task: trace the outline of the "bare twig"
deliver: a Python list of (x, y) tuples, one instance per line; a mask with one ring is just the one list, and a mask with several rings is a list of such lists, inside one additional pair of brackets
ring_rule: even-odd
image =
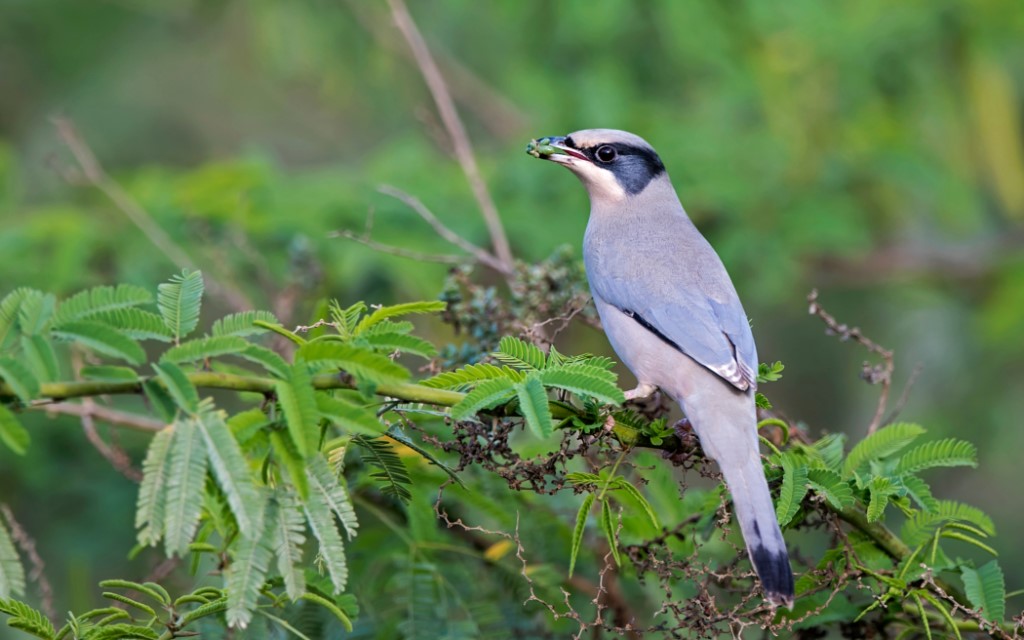
[(496, 257), (504, 267), (500, 271), (506, 275), (512, 272), (513, 259), (509, 243), (495, 205), (477, 164), (468, 136), (443, 78), (426, 43), (402, 0), (388, 0), (394, 22), (408, 43), (437, 107), (441, 118), (451, 138), (455, 155), (470, 185), (490, 234)]
[(868, 350), (882, 358), (884, 364), (878, 365), (872, 365), (866, 361), (863, 365), (862, 376), (869, 384), (881, 384), (882, 388), (876, 410), (867, 431), (868, 436), (873, 433), (883, 424), (883, 419), (889, 396), (894, 368), (894, 352), (883, 347), (874, 342), (864, 335), (858, 327), (851, 327), (845, 324), (841, 324), (818, 303), (818, 289), (813, 289), (808, 296), (809, 314), (819, 317), (827, 325), (827, 333), (838, 336), (841, 341), (847, 341), (851, 340), (860, 344)]
[(27, 577), (32, 584), (36, 585), (40, 598), (40, 606), (43, 612), (50, 621), (56, 623), (57, 619), (54, 603), (52, 586), (45, 574), (45, 564), (38, 553), (35, 541), (20, 524), (7, 504), (0, 504), (0, 511), (7, 523), (11, 536), (18, 546), (28, 559), (31, 566), (31, 570)]
[[(149, 241), (175, 265), (193, 270), (199, 269), (193, 260), (154, 220), (147, 211), (105, 172), (100, 162), (69, 119), (55, 116), (52, 121), (60, 137), (78, 164), (78, 171), (73, 173), (61, 168), (57, 168), (65, 179), (73, 183), (84, 183), (93, 186), (109, 198), (116, 208), (126, 215), (129, 219), (146, 237)], [(252, 303), (237, 289), (225, 285), (207, 274), (206, 283), (212, 292), (226, 299), (233, 308), (240, 311), (252, 308)]]
[(85, 402), (78, 404), (67, 402), (58, 402), (58, 403), (34, 405), (30, 408), (40, 409), (49, 414), (59, 414), (76, 416), (83, 419), (98, 419), (110, 424), (147, 432), (158, 432), (166, 426), (164, 422), (148, 417), (114, 409), (91, 402)]
[(105, 442), (100, 436), (96, 428), (92, 410), (98, 407), (92, 398), (83, 398), (82, 406), (84, 410), (81, 416), (82, 426), (88, 440), (101, 455), (120, 473), (125, 477), (137, 483), (142, 481), (142, 473), (132, 466), (131, 460), (123, 450), (114, 444)]

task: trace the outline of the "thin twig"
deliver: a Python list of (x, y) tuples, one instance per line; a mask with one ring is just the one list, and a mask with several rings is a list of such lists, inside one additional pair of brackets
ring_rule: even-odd
[(142, 481), (142, 473), (132, 466), (131, 460), (124, 451), (117, 446), (106, 442), (101, 438), (96, 428), (93, 412), (98, 406), (92, 398), (85, 397), (82, 404), (83, 412), (81, 416), (82, 426), (88, 440), (99, 453), (120, 473), (129, 480), (138, 483)]
[(394, 22), (408, 43), (437, 107), (441, 118), (451, 138), (455, 155), (470, 185), (490, 234), (496, 257), (504, 267), (500, 271), (506, 275), (512, 272), (513, 259), (509, 243), (495, 204), (483, 179), (465, 129), (443, 78), (426, 43), (402, 0), (388, 0)]
[[(196, 263), (155, 221), (149, 213), (118, 183), (107, 174), (96, 156), (68, 118), (56, 117), (51, 119), (60, 138), (76, 160), (80, 173), (80, 177), (65, 170), (60, 170), (63, 177), (70, 182), (83, 182), (94, 187), (108, 197), (118, 210), (125, 214), (156, 248), (178, 267), (198, 270)], [(224, 285), (207, 274), (206, 282), (211, 291), (226, 299), (233, 308), (240, 311), (252, 308), (252, 303), (237, 289)]]
[(419, 199), (397, 188), (387, 185), (382, 185), (377, 189), (380, 193), (390, 196), (404, 203), (420, 216), (443, 239), (473, 256), (480, 263), (506, 275), (512, 271), (506, 271), (508, 265), (492, 254), (474, 244), (446, 226)]
[(30, 408), (40, 409), (49, 414), (71, 415), (84, 419), (98, 419), (113, 425), (146, 432), (155, 432), (161, 430), (167, 425), (161, 421), (148, 417), (114, 409), (91, 402), (87, 400), (81, 404), (66, 402), (34, 405)]
[(7, 523), (11, 536), (28, 559), (31, 566), (31, 570), (27, 577), (32, 584), (36, 585), (40, 598), (40, 607), (47, 618), (52, 622), (57, 623), (58, 619), (55, 611), (52, 586), (45, 574), (45, 564), (37, 550), (35, 541), (20, 524), (7, 504), (0, 504), (0, 511)]
[(892, 410), (886, 417), (882, 424), (888, 424), (894, 421), (898, 416), (907, 403), (910, 393), (918, 377), (923, 369), (923, 365), (919, 362), (911, 372), (901, 394)]
[(894, 352), (879, 345), (864, 335), (858, 327), (851, 327), (845, 324), (841, 324), (818, 303), (818, 289), (813, 289), (807, 297), (809, 305), (809, 314), (819, 317), (827, 325), (827, 333), (838, 336), (841, 341), (853, 340), (883, 359), (883, 365), (872, 365), (866, 361), (863, 366), (862, 377), (870, 384), (881, 384), (882, 388), (875, 413), (867, 431), (868, 436), (874, 433), (883, 423), (883, 418), (890, 393), (894, 368)]

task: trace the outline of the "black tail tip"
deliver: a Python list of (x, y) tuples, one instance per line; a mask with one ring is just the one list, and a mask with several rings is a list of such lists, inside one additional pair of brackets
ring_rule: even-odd
[(767, 598), (772, 604), (784, 606), (791, 609), (794, 601), (794, 580), (787, 553), (784, 551), (771, 551), (760, 544), (751, 550), (751, 558)]

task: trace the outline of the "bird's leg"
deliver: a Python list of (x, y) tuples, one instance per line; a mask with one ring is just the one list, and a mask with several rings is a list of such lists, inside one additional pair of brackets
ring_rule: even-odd
[(657, 386), (641, 382), (633, 389), (625, 392), (625, 399), (628, 401), (646, 398), (652, 395), (657, 390)]

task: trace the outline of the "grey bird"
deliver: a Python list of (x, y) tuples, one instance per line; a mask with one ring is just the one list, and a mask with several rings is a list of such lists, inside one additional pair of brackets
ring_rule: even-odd
[(625, 395), (630, 398), (649, 396), (657, 387), (679, 402), (708, 456), (717, 461), (733, 500), (734, 510), (751, 559), (769, 601), (792, 607), (794, 592), (793, 574), (759, 455), (755, 398), (758, 358), (748, 319), (721, 259), (686, 214), (657, 153), (644, 139), (622, 130), (594, 129), (532, 141), (527, 149), (530, 154), (565, 166), (581, 180), (589, 193), (591, 208), (584, 241), (584, 261), (592, 295), (608, 339), (618, 356), (637, 378), (638, 387)]

